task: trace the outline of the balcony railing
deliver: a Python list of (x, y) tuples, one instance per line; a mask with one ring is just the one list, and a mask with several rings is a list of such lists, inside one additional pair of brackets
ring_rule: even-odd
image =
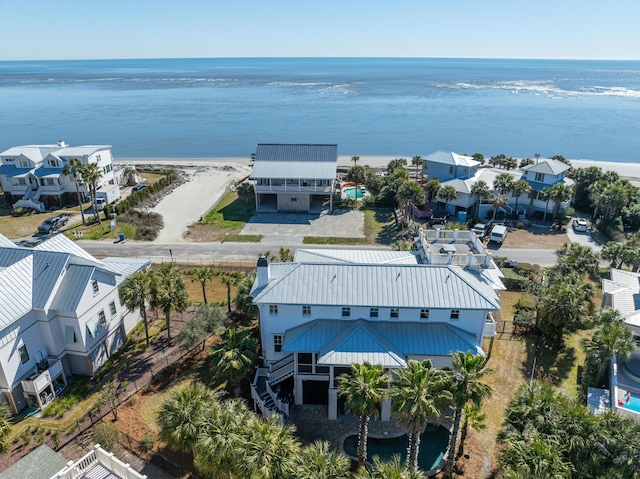
[(485, 326), (485, 334), (484, 332), (485, 337), (492, 337), (496, 336), (496, 328), (497, 324), (495, 320), (491, 314), (489, 314), (486, 321)]
[(289, 184), (287, 185), (254, 185), (254, 188), (257, 193), (272, 192), (307, 192), (311, 193), (315, 192), (320, 193), (331, 193), (331, 186), (316, 185), (304, 186), (296, 184)]
[(63, 372), (62, 365), (60, 360), (49, 362), (49, 368), (39, 373), (37, 370), (26, 380), (21, 381), (23, 389), (26, 393), (38, 394), (51, 384), (53, 380)]
[(114, 457), (113, 453), (110, 453), (101, 448), (97, 443), (92, 450), (75, 463), (71, 462), (63, 469), (50, 479), (75, 479), (95, 477), (116, 477), (124, 479), (145, 479), (148, 477), (139, 473), (133, 469), (127, 464)]

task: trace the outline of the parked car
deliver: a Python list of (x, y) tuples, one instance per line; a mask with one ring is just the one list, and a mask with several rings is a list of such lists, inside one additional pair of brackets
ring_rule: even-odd
[(572, 223), (573, 229), (577, 232), (587, 232), (589, 228), (588, 225), (587, 221), (585, 219), (577, 218), (573, 220), (573, 225)]
[(477, 235), (480, 240), (484, 239), (487, 233), (487, 225), (481, 223), (477, 223), (473, 228), (472, 231)]
[(508, 230), (506, 226), (502, 225), (495, 225), (491, 230), (489, 238), (490, 242), (494, 242), (497, 243), (502, 244), (506, 238)]
[(132, 192), (135, 192), (147, 187), (148, 185), (143, 183), (139, 183), (132, 187)]
[(46, 234), (49, 234), (67, 224), (69, 216), (65, 214), (62, 214), (57, 216), (49, 218), (42, 223), (38, 228), (38, 232)]

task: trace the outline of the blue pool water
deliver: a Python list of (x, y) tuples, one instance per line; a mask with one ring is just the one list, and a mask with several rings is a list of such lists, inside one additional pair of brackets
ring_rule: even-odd
[(343, 191), (348, 198), (353, 199), (359, 199), (363, 198), (364, 194), (359, 186), (358, 188), (357, 186), (357, 193), (356, 191), (356, 187), (348, 187), (343, 189)]
[[(443, 427), (430, 425), (421, 436), (421, 440), (419, 458), (419, 468), (424, 471), (428, 471), (437, 465), (444, 455), (448, 444), (449, 436), (448, 430)], [(368, 443), (368, 461), (370, 462), (375, 455), (386, 461), (391, 459), (393, 455), (400, 454), (404, 462), (406, 455), (408, 444), (408, 439), (407, 434), (399, 437), (382, 439), (374, 438), (369, 438)], [(358, 436), (354, 435), (346, 438), (344, 444), (344, 450), (346, 454), (353, 457), (357, 457), (357, 448)]]
[(633, 395), (631, 396), (631, 400), (630, 402), (625, 404), (624, 407), (635, 412), (640, 413), (640, 398)]

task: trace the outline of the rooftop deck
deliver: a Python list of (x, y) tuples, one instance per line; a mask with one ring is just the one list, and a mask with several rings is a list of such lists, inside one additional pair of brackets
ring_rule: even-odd
[(424, 263), (438, 265), (457, 265), (480, 268), (490, 267), (492, 255), (487, 251), (482, 243), (479, 239), (472, 231), (464, 230), (425, 230), (421, 229), (416, 242), (418, 246), (418, 250)]

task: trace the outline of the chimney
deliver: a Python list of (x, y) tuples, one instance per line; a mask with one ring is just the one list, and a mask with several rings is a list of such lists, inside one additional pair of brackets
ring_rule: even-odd
[(257, 264), (257, 287), (264, 287), (269, 283), (270, 279), (270, 267), (268, 258), (263, 255), (258, 258)]
[(65, 142), (63, 141), (65, 140), (59, 140), (58, 142), (58, 146), (62, 148), (66, 147), (67, 146)]

